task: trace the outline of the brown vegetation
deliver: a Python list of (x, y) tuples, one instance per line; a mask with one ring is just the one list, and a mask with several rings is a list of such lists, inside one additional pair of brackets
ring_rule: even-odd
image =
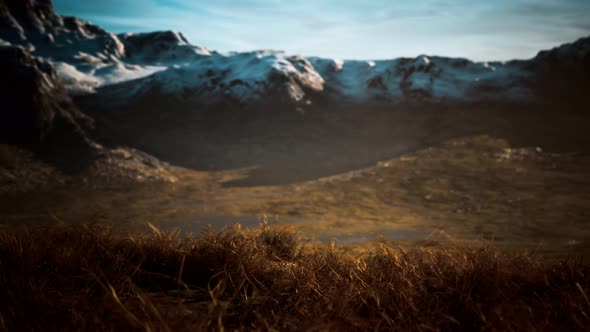
[(560, 259), (538, 257), (527, 253), (505, 254), (486, 244), (476, 248), (435, 249), (417, 248), (405, 250), (382, 243), (379, 250), (356, 257), (334, 246), (313, 246), (299, 243), (295, 232), (290, 228), (266, 224), (255, 230), (243, 230), (236, 226), (219, 232), (208, 230), (197, 236), (166, 233), (154, 227), (151, 233), (132, 235), (117, 234), (111, 227), (98, 225), (86, 226), (59, 225), (28, 228), (6, 228), (0, 231), (0, 330), (147, 330), (151, 331), (214, 330), (484, 330), (581, 330), (590, 325), (590, 263), (572, 256)]

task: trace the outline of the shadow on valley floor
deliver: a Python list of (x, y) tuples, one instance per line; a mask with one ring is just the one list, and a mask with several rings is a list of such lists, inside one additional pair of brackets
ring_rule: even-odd
[(590, 128), (589, 115), (582, 112), (578, 106), (551, 106), (539, 107), (515, 105), (427, 106), (353, 106), (328, 107), (316, 106), (298, 112), (278, 106), (253, 109), (216, 109), (190, 110), (168, 105), (163, 113), (161, 105), (144, 104), (123, 110), (95, 110), (86, 105), (87, 110), (98, 120), (99, 135), (104, 139), (136, 147), (172, 164), (197, 170), (210, 171), (249, 168), (247, 176), (227, 182), (226, 186), (284, 185), (345, 172), (370, 166), (381, 160), (388, 159), (440, 144), (448, 139), (483, 134), (506, 139), (513, 146), (537, 146), (546, 151), (559, 152), (590, 151), (590, 137), (586, 134)]

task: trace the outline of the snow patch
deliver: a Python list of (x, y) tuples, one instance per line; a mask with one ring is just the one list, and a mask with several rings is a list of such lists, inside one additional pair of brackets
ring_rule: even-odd
[[(11, 21), (8, 33), (0, 39), (0, 45), (19, 45), (28, 49), (36, 56), (54, 62), (58, 74), (72, 91), (116, 91), (121, 99), (143, 96), (154, 92), (197, 103), (217, 102), (221, 99), (242, 102), (265, 102), (271, 98), (302, 103), (312, 100), (314, 94), (322, 93), (327, 99), (357, 102), (383, 101), (388, 102), (409, 101), (469, 101), (487, 99), (518, 100), (531, 100), (533, 93), (525, 83), (535, 73), (529, 62), (473, 62), (466, 59), (420, 55), (414, 58), (403, 58), (390, 60), (368, 61), (310, 58), (272, 50), (237, 53), (219, 53), (193, 44), (179, 32), (171, 31), (140, 33), (113, 34), (78, 18), (56, 16), (42, 22), (42, 33), (21, 27), (17, 21)], [(571, 63), (574, 68), (590, 54), (590, 42), (585, 40), (540, 53), (533, 61), (544, 63), (546, 58), (558, 57), (560, 61)]]
[(138, 96), (155, 91), (168, 95), (172, 95), (181, 100), (209, 103), (217, 102), (221, 98), (243, 103), (248, 102), (264, 102), (269, 96), (283, 98), (295, 102), (304, 102), (307, 93), (323, 91), (324, 85), (324, 80), (307, 59), (301, 56), (287, 54), (283, 52), (265, 50), (254, 52), (221, 54), (217, 53), (195, 59), (191, 62), (172, 65), (140, 81), (136, 81), (128, 88), (116, 89), (118, 94), (126, 94), (130, 96)]
[(344, 64), (344, 60), (334, 59), (334, 67), (336, 71), (342, 71)]

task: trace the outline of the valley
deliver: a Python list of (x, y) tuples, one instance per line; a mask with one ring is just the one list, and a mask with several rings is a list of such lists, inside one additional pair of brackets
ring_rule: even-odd
[(571, 249), (587, 251), (590, 228), (586, 221), (590, 214), (590, 154), (577, 152), (549, 153), (537, 147), (512, 148), (505, 140), (484, 136), (474, 136), (452, 140), (392, 159), (381, 161), (370, 167), (316, 179), (281, 185), (243, 185), (256, 168), (220, 171), (197, 171), (175, 168), (173, 173), (179, 180), (174, 183), (151, 183), (80, 190), (69, 188), (2, 195), (2, 224), (71, 223), (111, 223), (119, 230), (140, 229), (150, 223), (168, 230), (178, 228), (184, 232), (198, 233), (209, 224), (217, 230), (237, 222), (246, 227), (256, 227), (265, 220), (294, 225), (303, 238), (328, 243), (333, 240), (347, 247), (361, 249), (379, 239), (407, 245), (425, 244), (441, 245), (451, 240), (466, 243), (483, 239), (505, 248), (527, 248), (551, 254), (566, 252)]
[[(590, 7), (577, 0), (568, 3), (415, 1), (331, 2), (239, 1), (138, 1), (0, 0), (0, 331), (585, 331), (590, 324), (590, 134), (590, 38), (586, 21)], [(268, 48), (286, 40), (305, 55)], [(239, 51), (211, 50), (201, 44), (239, 45)], [(331, 56), (364, 53), (382, 59), (340, 59)], [(283, 29), (294, 23), (308, 33), (288, 37)], [(186, 33), (169, 30), (174, 24), (194, 28)], [(416, 48), (448, 55), (424, 54)], [(492, 61), (497, 54), (512, 60)]]
[(1, 124), (0, 169), (0, 224), (108, 223), (127, 231), (153, 224), (168, 228), (178, 227), (193, 232), (209, 224), (217, 229), (235, 222), (252, 227), (264, 220), (294, 225), (306, 241), (328, 243), (333, 239), (348, 246), (374, 245), (377, 239), (414, 243), (431, 243), (433, 236), (463, 241), (494, 240), (499, 246), (527, 248), (557, 253), (576, 247), (588, 251), (588, 233), (590, 125), (586, 94), (589, 81), (590, 37), (544, 50), (527, 60), (479, 62), (461, 58), (422, 55), (384, 60), (347, 60), (307, 57), (282, 51), (218, 52), (191, 43), (181, 32), (113, 33), (80, 18), (60, 16), (49, 2), (0, 0), (0, 58), (4, 75), (0, 95), (6, 106)]

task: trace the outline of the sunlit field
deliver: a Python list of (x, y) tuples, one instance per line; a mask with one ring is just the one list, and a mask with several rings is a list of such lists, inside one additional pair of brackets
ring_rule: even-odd
[(505, 141), (485, 136), (452, 140), (438, 146), (377, 163), (372, 167), (328, 177), (281, 186), (229, 186), (225, 185), (246, 176), (250, 170), (199, 172), (177, 169), (175, 173), (180, 180), (172, 184), (149, 184), (123, 187), (89, 188), (79, 191), (69, 189), (5, 195), (2, 200), (2, 219), (5, 224), (106, 223), (121, 229), (145, 229), (148, 222), (168, 230), (176, 228), (196, 233), (208, 225), (218, 229), (238, 222), (245, 228), (257, 226), (263, 218), (291, 225), (311, 241), (357, 247), (361, 250), (375, 240), (383, 239), (406, 244), (448, 238), (464, 241), (490, 240), (498, 247), (533, 250), (550, 254), (566, 253), (572, 248), (586, 253), (589, 228), (587, 221), (590, 214), (590, 158), (586, 155), (545, 152), (539, 148), (511, 148)]

